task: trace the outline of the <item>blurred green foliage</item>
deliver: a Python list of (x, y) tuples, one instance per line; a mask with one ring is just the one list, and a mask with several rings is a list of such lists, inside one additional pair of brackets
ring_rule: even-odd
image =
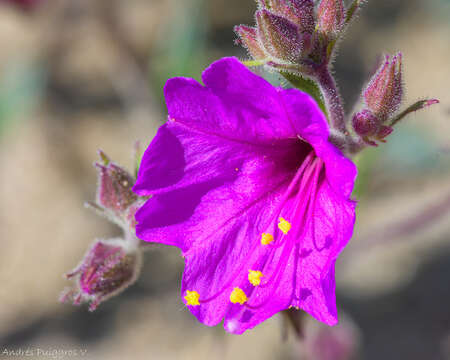
[(178, 76), (191, 77), (200, 80), (201, 73), (208, 63), (206, 52), (206, 47), (208, 24), (205, 12), (205, 0), (193, 0), (191, 1), (181, 1), (177, 3), (178, 8), (172, 19), (161, 33), (156, 46), (155, 55), (150, 58), (150, 72), (152, 75), (152, 81), (150, 85), (155, 94), (159, 94), (161, 102), (163, 98), (162, 90), (167, 79)]
[(13, 124), (16, 120), (25, 119), (26, 117), (36, 105), (40, 97), (44, 90), (46, 77), (43, 67), (33, 64), (12, 62), (6, 66), (2, 74), (0, 74), (0, 137), (4, 134), (6, 129)]

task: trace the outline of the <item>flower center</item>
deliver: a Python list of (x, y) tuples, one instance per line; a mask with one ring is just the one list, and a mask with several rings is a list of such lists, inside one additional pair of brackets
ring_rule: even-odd
[[(217, 292), (207, 298), (202, 298), (198, 292), (191, 290), (187, 290), (184, 297), (187, 306), (196, 306), (212, 301), (229, 289), (229, 301), (234, 304), (240, 304), (252, 309), (256, 309), (265, 305), (273, 296), (279, 285), (286, 267), (293, 248), (302, 240), (305, 235), (308, 221), (314, 221), (313, 214), (320, 173), (324, 167), (323, 161), (316, 156), (311, 150), (299, 168), (279, 202), (273, 214), (266, 231), (261, 234), (260, 241), (255, 241), (246, 258), (227, 279)], [(268, 251), (258, 263), (250, 264), (253, 259), (251, 255), (259, 246), (266, 247)], [(233, 283), (238, 279), (243, 272), (247, 272), (248, 285), (242, 284), (234, 284), (242, 287), (232, 287)], [(293, 199), (293, 210), (281, 216), (287, 202)], [(264, 296), (256, 295), (262, 288), (270, 288), (269, 292), (265, 291)], [(261, 300), (257, 305), (249, 303), (253, 297)], [(278, 259), (274, 265), (275, 257), (279, 252)], [(284, 249), (278, 250), (282, 245)]]

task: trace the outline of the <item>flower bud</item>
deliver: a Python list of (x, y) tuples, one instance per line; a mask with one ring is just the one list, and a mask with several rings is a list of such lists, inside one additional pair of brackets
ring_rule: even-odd
[(384, 62), (369, 83), (363, 94), (367, 107), (378, 117), (384, 121), (391, 115), (397, 111), (401, 103), (403, 95), (402, 70), (402, 55), (399, 53), (390, 60), (389, 56), (387, 55)]
[(263, 60), (267, 58), (264, 50), (258, 39), (257, 30), (254, 28), (243, 25), (239, 25), (234, 27), (234, 31), (240, 38), (244, 46), (248, 51), (251, 56), (256, 60)]
[(95, 163), (98, 173), (97, 200), (95, 204), (88, 204), (104, 213), (104, 215), (114, 222), (120, 225), (128, 226), (127, 222), (123, 223), (126, 216), (127, 209), (138, 200), (138, 196), (133, 192), (132, 188), (135, 182), (134, 177), (126, 170), (120, 166), (114, 163), (101, 151), (99, 151), (101, 162)]
[(345, 23), (347, 24), (352, 20), (354, 19), (357, 13), (358, 13), (362, 6), (366, 1), (367, 0), (353, 0), (352, 2), (346, 10), (346, 18)]
[(385, 142), (385, 138), (393, 132), (393, 128), (390, 126), (383, 125), (382, 120), (377, 117), (368, 109), (364, 109), (353, 116), (352, 121), (352, 125), (355, 132), (357, 134), (363, 139), (365, 143), (371, 146), (377, 146), (377, 144), (374, 140)]
[(320, 33), (322, 33), (325, 37), (329, 39), (333, 39), (337, 37), (338, 33), (342, 30), (345, 20), (345, 13), (344, 4), (343, 0), (321, 0), (317, 12), (317, 27)]
[[(134, 235), (134, 229), (136, 228), (137, 222), (135, 219), (135, 215), (136, 213), (140, 208), (146, 202), (148, 198), (139, 198), (137, 201), (130, 205), (126, 211), (124, 216), (126, 221), (129, 226), (130, 230), (132, 230), (132, 231)], [(147, 244), (149, 243), (145, 243), (143, 244)]]
[(353, 116), (352, 123), (353, 128), (356, 134), (360, 136), (361, 140), (365, 143), (372, 146), (377, 146), (376, 141), (385, 142), (385, 138), (393, 132), (393, 127), (406, 116), (411, 113), (438, 103), (440, 102), (436, 99), (426, 99), (418, 101), (400, 113), (396, 114), (401, 104), (403, 96), (402, 65), (402, 55), (399, 53), (391, 58), (386, 54), (384, 63), (379, 66), (379, 68), (363, 92), (363, 96), (366, 106), (364, 109)]
[(373, 135), (375, 135), (378, 130), (380, 126), (377, 117), (369, 110), (365, 109), (353, 115), (352, 122), (353, 128), (357, 134), (363, 137)]
[(263, 9), (256, 12), (257, 32), (261, 43), (268, 54), (275, 58), (287, 61), (293, 61), (299, 56), (302, 47), (301, 38), (298, 27), (293, 23), (287, 19), (274, 14), (267, 10)]
[(385, 138), (393, 132), (393, 128), (390, 126), (382, 125), (376, 135), (376, 138), (381, 141), (384, 142), (385, 142), (384, 138)]
[[(103, 301), (120, 292), (135, 281), (140, 271), (142, 260), (142, 250), (151, 248), (147, 243), (139, 241), (135, 235), (136, 220), (134, 215), (149, 197), (138, 197), (131, 189), (135, 182), (135, 178), (122, 167), (112, 162), (103, 152), (99, 150), (100, 162), (95, 164), (99, 172), (99, 177), (97, 191), (97, 198), (95, 203), (90, 202), (86, 203), (99, 213), (118, 225), (122, 228), (124, 234), (122, 238), (106, 240), (96, 240), (84, 257), (79, 266), (65, 276), (74, 282), (73, 287), (65, 289), (60, 298), (61, 302), (72, 302), (75, 306), (85, 302), (90, 302), (90, 311), (94, 310)], [(135, 155), (139, 157), (139, 149), (136, 144)]]
[(97, 204), (113, 212), (116, 216), (120, 216), (123, 212), (126, 209), (137, 200), (137, 195), (132, 190), (135, 180), (132, 175), (128, 173), (125, 169), (110, 161), (108, 157), (101, 151), (98, 151), (103, 162), (94, 164), (98, 168), (99, 176), (97, 194)]
[(314, 47), (313, 40), (313, 36), (315, 25), (314, 0), (259, 0), (259, 9), (255, 15), (257, 24), (256, 29), (244, 25), (236, 26), (235, 31), (240, 38), (241, 42), (247, 49), (252, 57), (256, 60), (263, 60), (265, 64), (276, 68), (288, 70), (294, 68), (298, 71), (308, 61), (304, 61), (308, 56)]
[(136, 247), (130, 247), (123, 239), (113, 239), (111, 240), (102, 240), (96, 241), (92, 247), (88, 250), (79, 266), (65, 276), (69, 279), (73, 279), (74, 283), (73, 287), (65, 290), (60, 297), (60, 302), (73, 302), (74, 306), (86, 302), (90, 302), (89, 311), (95, 310), (100, 303), (117, 294), (123, 290), (135, 281), (140, 271), (142, 260), (141, 250)]
[(311, 33), (314, 31), (315, 24), (314, 11), (314, 0), (271, 0), (266, 8), (272, 12), (277, 15), (285, 18), (297, 26), (300, 33), (306, 32)]

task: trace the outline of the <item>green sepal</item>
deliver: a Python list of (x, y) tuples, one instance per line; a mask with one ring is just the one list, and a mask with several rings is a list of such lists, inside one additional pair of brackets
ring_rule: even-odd
[(353, 18), (355, 14), (360, 7), (363, 2), (362, 0), (354, 0), (347, 10), (346, 15), (345, 24), (348, 24)]
[(250, 67), (255, 67), (264, 65), (267, 62), (263, 60), (243, 60), (245, 61), (241, 61), (245, 66)]
[(398, 115), (391, 121), (390, 126), (392, 126), (399, 122), (401, 120), (406, 116), (411, 113), (438, 103), (439, 103), (439, 100), (435, 99), (424, 99), (426, 100), (422, 100), (418, 101), (409, 107)]
[(328, 116), (326, 108), (322, 94), (319, 87), (316, 82), (310, 79), (288, 72), (280, 71), (280, 74), (287, 80), (296, 88), (304, 92), (309, 94), (317, 103), (319, 107), (324, 113), (327, 117)]

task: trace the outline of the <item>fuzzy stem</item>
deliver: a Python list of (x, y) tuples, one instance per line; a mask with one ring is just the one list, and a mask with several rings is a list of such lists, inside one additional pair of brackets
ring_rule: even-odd
[(343, 133), (346, 133), (345, 118), (344, 110), (341, 98), (334, 79), (330, 73), (327, 66), (323, 66), (318, 68), (315, 74), (315, 77), (319, 85), (324, 99), (331, 124), (333, 128)]

